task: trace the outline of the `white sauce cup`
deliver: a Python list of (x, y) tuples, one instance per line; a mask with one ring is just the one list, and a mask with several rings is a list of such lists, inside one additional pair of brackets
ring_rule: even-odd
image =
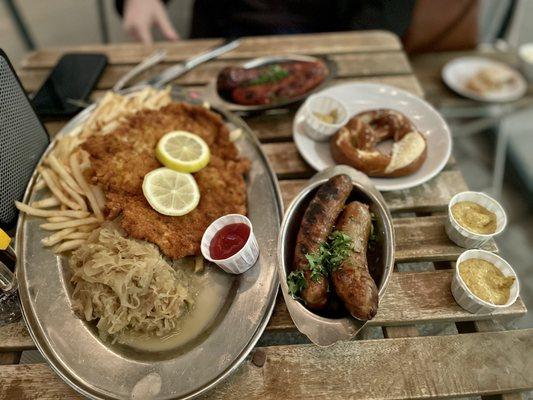
[[(216, 264), (226, 272), (234, 274), (240, 274), (246, 271), (255, 264), (259, 255), (259, 248), (250, 220), (245, 216), (238, 214), (228, 214), (217, 219), (207, 228), (203, 235), (201, 242), (201, 251), (204, 258)], [(210, 252), (210, 244), (215, 234), (225, 226), (237, 223), (242, 223), (246, 225), (250, 228), (250, 234), (245, 244), (237, 253), (230, 257), (225, 259), (212, 259)]]
[(518, 50), (519, 59), (520, 63), (520, 68), (522, 72), (525, 76), (529, 82), (533, 82), (533, 43), (527, 43), (520, 46)]
[[(463, 308), (471, 313), (489, 313), (495, 310), (505, 308), (510, 306), (517, 300), (519, 293), (519, 284), (517, 275), (510, 265), (500, 257), (493, 253), (483, 250), (467, 250), (461, 254), (456, 263), (454, 275), (452, 281), (451, 288), (453, 296), (458, 304)], [(502, 272), (504, 276), (511, 276), (515, 277), (515, 281), (511, 287), (508, 301), (502, 305), (498, 305), (487, 302), (479, 298), (471, 292), (459, 274), (460, 264), (464, 261), (472, 258), (477, 259), (481, 259), (491, 263), (495, 266)]]
[[(307, 136), (316, 141), (326, 141), (343, 126), (348, 122), (348, 112), (345, 106), (339, 101), (332, 97), (320, 95), (315, 95), (308, 98), (303, 109), (303, 130)], [(323, 121), (314, 114), (316, 112), (323, 114), (330, 114), (332, 110), (337, 110), (337, 119), (335, 123), (327, 123)]]
[[(467, 191), (456, 194), (450, 201), (448, 207), (448, 217), (445, 222), (445, 227), (446, 233), (451, 240), (458, 245), (465, 248), (479, 248), (493, 237), (501, 233), (505, 228), (507, 221), (506, 213), (503, 208), (496, 200), (485, 194), (480, 192)], [(494, 213), (497, 219), (496, 228), (495, 232), (491, 234), (481, 234), (471, 231), (459, 224), (452, 214), (452, 207), (456, 204), (463, 201), (471, 201), (481, 206)]]

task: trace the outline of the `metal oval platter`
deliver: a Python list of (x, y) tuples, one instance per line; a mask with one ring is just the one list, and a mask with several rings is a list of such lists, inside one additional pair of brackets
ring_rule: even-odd
[(208, 85), (206, 95), (206, 99), (216, 105), (220, 104), (223, 107), (234, 112), (248, 113), (262, 111), (270, 109), (281, 108), (300, 102), (312, 94), (317, 92), (326, 87), (335, 76), (337, 71), (337, 67), (334, 61), (327, 57), (319, 58), (310, 56), (296, 55), (288, 55), (284, 56), (274, 56), (262, 57), (251, 60), (238, 65), (246, 69), (259, 67), (275, 63), (280, 63), (293, 61), (314, 62), (321, 62), (325, 64), (328, 71), (328, 74), (322, 82), (314, 88), (303, 94), (292, 98), (283, 100), (272, 104), (260, 105), (245, 105), (231, 102), (228, 99), (222, 98), (217, 89), (217, 77), (213, 78)]
[[(276, 243), (282, 212), (282, 206), (276, 179), (254, 135), (242, 120), (222, 110), (218, 110), (232, 128), (239, 127), (244, 133), (236, 143), (242, 155), (253, 161), (247, 179), (248, 215), (253, 224), (260, 248), (260, 256), (256, 264), (243, 275), (228, 275), (213, 266), (208, 266), (201, 283), (210, 282), (209, 291), (216, 292), (218, 308), (198, 332), (175, 346), (162, 345), (157, 351), (106, 342), (99, 338), (94, 324), (83, 321), (72, 312), (70, 299), (71, 285), (67, 258), (58, 256), (41, 245), (41, 240), (48, 234), (39, 227), (41, 219), (20, 215), (16, 237), (18, 262), (17, 273), (21, 302), (27, 327), (35, 343), (54, 371), (71, 386), (85, 396), (96, 399), (151, 398), (155, 399), (192, 398), (212, 388), (235, 370), (251, 350), (261, 335), (271, 315), (278, 287), (276, 268)], [(92, 114), (92, 106), (72, 120), (57, 136), (66, 135)], [(45, 196), (34, 189), (37, 177), (35, 171), (25, 194), (24, 202), (29, 203)], [(44, 155), (53, 147), (53, 142)]]

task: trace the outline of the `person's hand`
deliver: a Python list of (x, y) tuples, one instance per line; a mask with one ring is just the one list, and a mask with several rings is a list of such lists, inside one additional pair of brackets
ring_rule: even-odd
[(135, 39), (146, 44), (151, 44), (153, 40), (151, 29), (153, 25), (157, 26), (164, 37), (168, 40), (178, 40), (179, 36), (170, 21), (164, 4), (159, 0), (125, 0), (123, 28), (126, 32)]

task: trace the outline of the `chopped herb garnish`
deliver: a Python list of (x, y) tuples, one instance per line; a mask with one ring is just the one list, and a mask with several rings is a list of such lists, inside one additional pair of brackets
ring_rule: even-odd
[(336, 270), (349, 255), (352, 250), (353, 252), (353, 245), (352, 238), (346, 234), (339, 231), (335, 231), (330, 235), (329, 250), (329, 256), (326, 261), (327, 263), (327, 270), (331, 272)]
[(251, 80), (246, 84), (250, 86), (276, 82), (281, 80), (288, 76), (289, 72), (281, 67), (278, 63), (271, 65), (255, 79)]
[[(325, 242), (321, 243), (319, 249), (314, 253), (305, 255), (308, 262), (308, 267), (311, 272), (310, 277), (314, 282), (318, 282), (321, 277), (327, 277), (333, 271), (339, 268), (342, 263), (349, 255), (353, 248), (353, 243), (351, 237), (339, 231), (334, 231)], [(289, 288), (289, 292), (293, 298), (299, 298), (301, 291), (306, 288), (306, 284), (303, 271), (294, 271), (289, 274), (287, 280)]]
[(289, 294), (294, 298), (299, 298), (301, 291), (307, 287), (306, 282), (304, 276), (304, 271), (300, 270), (301, 271), (292, 271), (289, 275), (287, 279)]
[(368, 249), (372, 252), (375, 248), (377, 243), (377, 235), (375, 227), (375, 224), (377, 220), (375, 215), (372, 211), (371, 216), (371, 228), (368, 245)]

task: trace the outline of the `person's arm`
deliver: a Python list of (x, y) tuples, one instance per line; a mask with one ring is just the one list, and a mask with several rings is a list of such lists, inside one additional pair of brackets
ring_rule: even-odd
[(124, 0), (116, 2), (117, 8), (123, 16), (123, 27), (126, 32), (135, 39), (146, 44), (150, 44), (153, 42), (152, 31), (151, 33), (152, 26), (156, 25), (166, 40), (178, 40), (179, 36), (172, 24), (166, 11), (165, 6), (161, 0)]

